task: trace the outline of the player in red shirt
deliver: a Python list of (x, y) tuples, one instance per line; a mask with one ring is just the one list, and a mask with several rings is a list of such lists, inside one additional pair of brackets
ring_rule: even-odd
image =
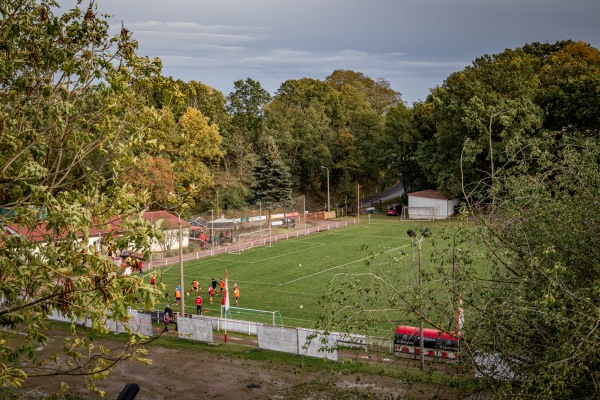
[(209, 301), (211, 305), (213, 302), (213, 296), (215, 292), (212, 286), (209, 286), (208, 292), (209, 296)]
[(197, 313), (197, 314), (201, 315), (202, 313), (202, 298), (199, 294), (196, 299)]

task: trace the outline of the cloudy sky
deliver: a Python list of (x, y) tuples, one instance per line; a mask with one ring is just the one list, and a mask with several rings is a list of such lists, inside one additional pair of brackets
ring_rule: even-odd
[(430, 89), (441, 84), (450, 73), (461, 70), (480, 55), (497, 53), (533, 42), (551, 42), (567, 39), (582, 40), (600, 49), (600, 0), (290, 0), (96, 0), (99, 12), (111, 14), (110, 23), (119, 29), (122, 21), (139, 42), (139, 54), (162, 58), (163, 74), (187, 81), (192, 79), (209, 85), (228, 95), (233, 89), (233, 81), (249, 78), (257, 80), (269, 93), (274, 93), (283, 81), (306, 77), (323, 80), (336, 69), (354, 70), (374, 79), (383, 78), (389, 82), (408, 104), (425, 99)]

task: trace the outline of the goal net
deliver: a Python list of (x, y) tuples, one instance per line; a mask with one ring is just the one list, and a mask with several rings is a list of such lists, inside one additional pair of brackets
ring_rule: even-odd
[(240, 233), (238, 236), (238, 244), (237, 249), (234, 253), (240, 254), (244, 249), (249, 249), (255, 247), (262, 246), (271, 247), (272, 243), (272, 236), (271, 227), (264, 229), (247, 233)]
[(227, 318), (235, 320), (254, 322), (273, 326), (283, 327), (283, 324), (281, 314), (279, 310), (275, 311), (271, 311), (234, 307), (230, 307), (226, 313), (224, 306), (221, 306), (221, 318)]
[(430, 221), (435, 219), (436, 207), (409, 207), (407, 206), (402, 208), (402, 214), (401, 218), (405, 219), (416, 220), (426, 220)]

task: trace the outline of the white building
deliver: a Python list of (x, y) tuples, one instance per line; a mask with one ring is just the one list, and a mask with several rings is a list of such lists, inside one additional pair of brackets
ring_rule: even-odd
[(460, 198), (450, 199), (439, 191), (435, 190), (422, 190), (424, 191), (413, 192), (408, 194), (408, 207), (403, 207), (403, 216), (412, 219), (421, 219), (425, 220), (442, 219), (446, 219), (455, 213), (454, 208), (460, 204)]

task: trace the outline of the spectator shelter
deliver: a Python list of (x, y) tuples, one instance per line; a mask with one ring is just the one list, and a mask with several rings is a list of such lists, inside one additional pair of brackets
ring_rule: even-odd
[(224, 243), (231, 242), (233, 233), (233, 230), (235, 226), (235, 221), (226, 218), (222, 215), (221, 217), (213, 221), (209, 221), (205, 224), (209, 234), (208, 237), (214, 239), (214, 242), (219, 244)]
[(455, 207), (460, 204), (460, 198), (450, 199), (439, 191), (435, 190), (422, 190), (424, 191), (413, 192), (408, 194), (408, 207), (404, 207), (402, 211), (402, 217), (410, 219), (432, 220), (437, 219), (445, 219), (454, 214), (455, 212)]

